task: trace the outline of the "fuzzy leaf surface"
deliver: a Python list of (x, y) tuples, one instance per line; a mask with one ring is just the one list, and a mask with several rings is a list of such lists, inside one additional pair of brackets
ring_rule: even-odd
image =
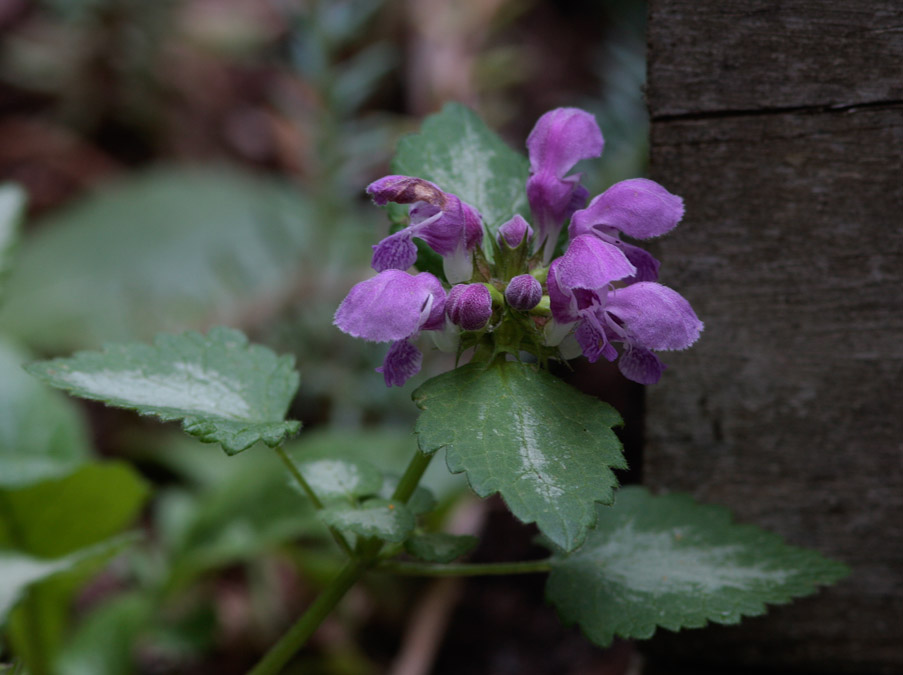
[(630, 487), (619, 490), (614, 507), (599, 508), (598, 524), (578, 551), (553, 555), (553, 565), (545, 593), (566, 623), (577, 623), (594, 643), (608, 647), (616, 635), (625, 638), (650, 638), (658, 626), (673, 630), (704, 626), (708, 621), (724, 624), (737, 624), (742, 617), (765, 614), (767, 604), (783, 604), (814, 592), (818, 585), (834, 583), (848, 574), (849, 568), (816, 552), (785, 544), (779, 536), (754, 526), (733, 524), (730, 512), (723, 507), (699, 504), (687, 495), (652, 496), (644, 488)]
[(180, 420), (185, 431), (205, 442), (218, 442), (229, 455), (239, 452), (260, 441), (270, 446), (277, 446), (299, 429), (300, 423), (283, 419), (300, 382), (291, 356), (277, 356), (265, 347), (250, 344), (241, 332), (217, 326), (205, 336), (193, 331), (177, 335), (158, 335), (153, 344), (108, 345), (100, 352), (79, 352), (71, 357), (32, 364), (27, 370), (46, 382), (80, 397), (101, 401), (111, 406), (130, 409), (144, 415), (153, 415), (165, 421)]
[(445, 447), (448, 467), (453, 473), (466, 472), (471, 487), (482, 498), (499, 491), (514, 515), (527, 523), (535, 522), (544, 535), (562, 549), (572, 550), (580, 545), (596, 518), (595, 502), (610, 504), (617, 482), (612, 468), (626, 468), (621, 446), (611, 427), (622, 423), (619, 415), (611, 406), (583, 394), (549, 374), (515, 362), (501, 362), (490, 367), (471, 364), (431, 379), (412, 394), (415, 402), (422, 411), (415, 427), (421, 450), (428, 454)]
[(380, 499), (372, 499), (357, 507), (349, 505), (336, 504), (328, 506), (320, 512), (321, 519), (328, 525), (340, 530), (366, 537), (376, 537), (385, 541), (396, 543), (402, 543), (415, 527), (415, 516), (401, 503)]
[(420, 133), (407, 136), (399, 142), (392, 166), (393, 173), (424, 178), (436, 184), (444, 191), (453, 193), (476, 208), (482, 215), (485, 224), (493, 235), (498, 227), (517, 213), (529, 218), (529, 209), (525, 189), (530, 167), (526, 158), (513, 150), (471, 110), (457, 103), (447, 103), (440, 112), (425, 119)]

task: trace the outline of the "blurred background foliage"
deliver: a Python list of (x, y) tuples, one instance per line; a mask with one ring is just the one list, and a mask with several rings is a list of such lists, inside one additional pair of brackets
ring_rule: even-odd
[[(278, 351), (296, 353), (303, 385), (290, 414), (306, 427), (290, 451), (307, 457), (329, 452), (402, 470), (413, 448), (411, 389), (450, 365), (445, 355), (427, 353), (423, 372), (408, 388), (388, 390), (374, 370), (386, 348), (345, 337), (331, 325), (332, 313), (350, 286), (369, 275), (370, 246), (389, 228), (385, 213), (368, 203), (362, 188), (386, 172), (396, 140), (451, 99), (472, 106), (518, 150), (536, 119), (553, 106), (580, 106), (595, 113), (607, 140), (603, 161), (586, 162), (584, 181), (592, 194), (645, 170), (647, 122), (643, 97), (645, 4), (638, 0), (544, 2), (532, 0), (0, 0), (0, 182), (18, 183), (28, 195), (27, 219), (15, 247), (8, 251), (0, 231), (0, 607), (12, 606), (0, 644), (0, 671), (81, 675), (137, 673), (243, 673), (279, 635), (336, 569), (341, 557), (268, 451), (258, 447), (233, 458), (130, 415), (64, 398), (32, 381), (19, 367), (29, 359), (217, 324), (235, 326)], [(438, 585), (379, 578), (354, 592), (292, 673), (613, 673), (622, 652), (602, 653), (559, 626), (530, 581)], [(511, 523), (498, 503), (473, 504), (463, 483), (436, 460), (427, 481), (440, 502), (434, 526), (487, 535), (473, 559), (510, 559), (533, 552), (530, 529)], [(424, 611), (446, 618), (426, 638), (413, 628)], [(138, 533), (138, 542), (123, 543), (121, 532)], [(594, 371), (590, 379), (610, 382), (611, 375)]]

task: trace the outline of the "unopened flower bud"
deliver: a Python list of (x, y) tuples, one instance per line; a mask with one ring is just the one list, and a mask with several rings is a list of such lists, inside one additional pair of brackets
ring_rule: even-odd
[(447, 315), (452, 322), (465, 330), (479, 330), (486, 325), (492, 314), (492, 299), (489, 289), (481, 283), (474, 284), (460, 284), (453, 287), (449, 292), (446, 308)]
[(515, 215), (512, 219), (500, 226), (498, 230), (498, 241), (501, 246), (504, 241), (512, 249), (517, 247), (526, 240), (530, 240), (533, 236), (533, 229), (521, 215)]
[(522, 274), (511, 279), (505, 291), (505, 297), (507, 302), (512, 308), (523, 311), (529, 310), (535, 307), (540, 301), (542, 297), (542, 287), (538, 280), (529, 274)]

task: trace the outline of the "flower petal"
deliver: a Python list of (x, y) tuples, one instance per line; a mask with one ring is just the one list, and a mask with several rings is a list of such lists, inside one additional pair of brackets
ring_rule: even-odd
[(441, 291), (441, 283), (431, 275), (423, 273), (415, 277), (400, 270), (385, 270), (375, 277), (359, 283), (352, 288), (337, 310), (334, 319), (334, 324), (347, 334), (375, 342), (387, 342), (405, 339), (419, 330), (424, 319), (422, 315), (425, 305), (432, 296), (433, 302), (425, 322), (430, 323), (434, 313), (444, 311), (444, 291), (437, 297), (437, 286)]
[(634, 178), (617, 183), (591, 201), (588, 207), (573, 214), (569, 231), (571, 238), (587, 233), (595, 226), (603, 226), (612, 227), (632, 237), (644, 239), (662, 235), (674, 228), (683, 217), (684, 209), (682, 198), (672, 194), (659, 184), (645, 178)]
[(666, 367), (650, 350), (636, 348), (628, 348), (620, 358), (618, 364), (620, 370), (626, 378), (644, 385), (656, 384), (659, 380)]
[(632, 275), (637, 271), (619, 247), (592, 236), (581, 236), (571, 241), (565, 254), (557, 260), (556, 275), (558, 284), (563, 290), (584, 289), (593, 291), (605, 288), (612, 282)]
[(526, 144), (528, 149), (532, 174), (544, 173), (561, 178), (580, 160), (600, 156), (604, 147), (604, 139), (594, 116), (587, 112), (576, 108), (559, 108), (548, 112), (541, 116), (528, 137)]
[(703, 328), (703, 324), (698, 318), (687, 300), (675, 291), (658, 283), (640, 282), (612, 291), (609, 295), (605, 310), (620, 321), (628, 332), (631, 344), (649, 349), (662, 350), (677, 350), (687, 348), (697, 340)]
[(527, 139), (531, 171), (526, 186), (527, 194), (537, 232), (536, 245), (543, 245), (543, 260), (547, 263), (552, 257), (560, 229), (568, 218), (585, 203), (588, 194), (585, 188), (579, 184), (580, 175), (565, 176), (579, 160), (599, 156), (604, 146), (604, 140), (594, 117), (585, 111), (574, 108), (560, 108), (549, 112), (539, 119)]
[(619, 246), (629, 260), (637, 269), (636, 273), (632, 276), (623, 280), (626, 283), (634, 283), (644, 281), (656, 281), (658, 278), (658, 271), (660, 267), (660, 262), (643, 248), (620, 242)]
[(604, 330), (594, 316), (587, 314), (578, 326), (575, 332), (575, 337), (580, 346), (585, 357), (591, 362), (596, 362), (600, 356), (604, 356), (609, 362), (617, 359), (617, 352), (608, 340)]
[(382, 206), (390, 202), (402, 204), (411, 204), (422, 201), (432, 204), (442, 209), (446, 202), (446, 194), (435, 184), (420, 178), (398, 175), (388, 175), (370, 184), (366, 189), (376, 204)]
[(382, 373), (387, 387), (396, 386), (403, 386), (408, 379), (419, 372), (422, 364), (422, 353), (408, 339), (395, 342), (390, 348), (385, 358), (383, 366), (376, 368), (376, 372)]
[(375, 271), (380, 272), (391, 269), (398, 270), (406, 270), (416, 262), (417, 256), (417, 249), (412, 240), (413, 232), (409, 229), (403, 229), (391, 235), (372, 247), (373, 251), (371, 266)]
[(438, 330), (443, 328), (445, 323), (445, 315), (447, 295), (444, 288), (438, 278), (428, 272), (423, 272), (414, 277), (415, 282), (427, 289), (432, 296), (432, 303), (426, 316), (421, 315), (421, 323), (420, 328), (423, 330)]

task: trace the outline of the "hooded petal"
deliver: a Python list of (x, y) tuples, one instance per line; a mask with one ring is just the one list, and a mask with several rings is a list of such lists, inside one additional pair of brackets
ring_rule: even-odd
[(584, 236), (573, 239), (564, 255), (555, 262), (559, 263), (556, 268), (557, 283), (563, 288), (593, 290), (605, 288), (612, 282), (633, 275), (637, 270), (618, 247), (591, 236)]
[(483, 235), (482, 220), (477, 210), (454, 195), (443, 191), (433, 183), (419, 178), (399, 175), (390, 175), (372, 183), (367, 189), (376, 204), (381, 205), (391, 202), (410, 205), (410, 226), (384, 240), (374, 247), (373, 267), (379, 271), (386, 269), (405, 269), (416, 261), (416, 248), (410, 238), (417, 237), (425, 241), (431, 248), (444, 257), (454, 256), (456, 260), (451, 265), (454, 276), (467, 275), (457, 280), (470, 277), (471, 273), (464, 271), (469, 253), (481, 243)]
[(589, 235), (585, 235), (574, 239), (563, 256), (553, 261), (550, 267), (547, 283), (550, 297), (550, 309), (556, 320), (563, 323), (577, 320), (579, 316), (578, 312), (591, 304), (594, 295), (596, 304), (601, 304), (611, 282), (633, 275), (636, 269), (628, 260), (619, 247)]
[(659, 236), (673, 229), (683, 217), (684, 211), (683, 200), (653, 181), (642, 178), (634, 178), (617, 183), (591, 201), (587, 208), (574, 213), (569, 228), (569, 234), (572, 238), (591, 232), (594, 227), (599, 226), (611, 227), (634, 238), (643, 239)]
[(564, 223), (576, 210), (584, 205), (588, 194), (586, 190), (579, 182), (580, 175), (565, 176), (579, 160), (600, 156), (604, 145), (604, 140), (594, 117), (587, 112), (574, 108), (560, 108), (544, 114), (537, 122), (527, 140), (530, 161), (531, 173), (526, 186), (528, 199), (538, 232), (536, 242), (543, 245), (543, 256), (545, 263), (551, 259), (560, 230)]
[(402, 204), (413, 204), (417, 202), (426, 202), (443, 210), (446, 203), (447, 194), (434, 184), (421, 178), (398, 175), (388, 175), (370, 184), (366, 189), (376, 204), (382, 206), (390, 202)]
[(420, 371), (422, 363), (422, 353), (408, 339), (395, 342), (390, 348), (381, 367), (375, 368), (376, 372), (382, 373), (387, 387), (404, 385), (407, 380)]
[(391, 269), (382, 272), (375, 277), (359, 283), (352, 288), (337, 310), (334, 319), (334, 324), (347, 334), (375, 342), (386, 342), (402, 340), (414, 334), (424, 325), (429, 325), (434, 322), (434, 312), (440, 316), (444, 310), (445, 294), (438, 279), (427, 273), (420, 274), (415, 277), (402, 271)]
[(658, 283), (640, 282), (613, 291), (609, 294), (605, 310), (619, 321), (627, 331), (629, 340), (634, 346), (657, 350), (677, 350), (687, 348), (697, 340), (703, 328), (703, 324), (698, 318), (687, 300), (675, 291)]
[(604, 147), (604, 139), (593, 115), (577, 108), (559, 108), (546, 113), (537, 121), (526, 142), (529, 154), (531, 174), (547, 174), (561, 179), (580, 160), (600, 156)]

